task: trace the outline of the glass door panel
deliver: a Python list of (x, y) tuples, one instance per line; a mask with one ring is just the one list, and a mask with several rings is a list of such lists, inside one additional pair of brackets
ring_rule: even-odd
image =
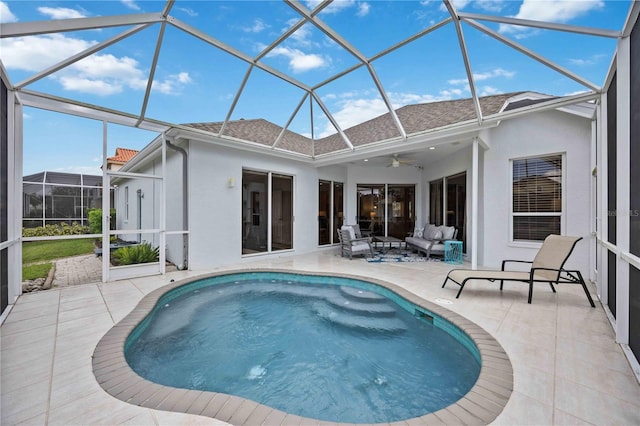
[(267, 251), (267, 217), (266, 217), (268, 178), (267, 172), (259, 172), (243, 170), (242, 187), (243, 194), (242, 205), (243, 210), (242, 231), (242, 253), (245, 254)]
[(293, 199), (293, 180), (292, 176), (275, 175), (272, 176), (272, 237), (272, 251), (292, 249)]
[(326, 245), (331, 243), (330, 220), (329, 215), (331, 211), (331, 190), (332, 186), (330, 181), (320, 180), (319, 183), (319, 201), (318, 224), (318, 241), (319, 245)]
[(430, 182), (430, 197), (429, 212), (430, 210), (429, 219), (429, 223), (439, 226), (443, 224), (443, 180), (442, 179)]
[(357, 221), (363, 234), (376, 235), (384, 235), (385, 231), (384, 225), (385, 221), (385, 185), (369, 185), (364, 184), (357, 185), (358, 207), (358, 212)]
[(446, 226), (455, 226), (458, 231), (456, 239), (463, 242), (463, 252), (466, 252), (466, 172), (446, 178), (447, 186), (447, 215)]
[(344, 188), (343, 183), (337, 182), (333, 182), (333, 227), (332, 225), (333, 232), (333, 242), (336, 243), (339, 241), (337, 230), (343, 225), (344, 219), (344, 208), (343, 204), (344, 196)]
[(415, 223), (415, 185), (388, 185), (389, 202), (387, 206), (388, 228), (388, 236), (396, 237), (402, 240), (414, 229)]

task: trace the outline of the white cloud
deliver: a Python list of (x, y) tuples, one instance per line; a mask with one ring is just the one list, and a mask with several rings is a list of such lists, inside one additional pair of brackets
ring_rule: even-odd
[(192, 9), (187, 7), (177, 7), (176, 9), (183, 12), (189, 16), (192, 17), (197, 17), (198, 15), (198, 13)]
[(19, 69), (27, 71), (37, 72), (62, 60), (84, 50), (97, 43), (96, 41), (88, 41), (70, 37), (60, 34), (49, 34), (51, 35), (19, 37), (2, 40), (2, 50), (3, 62), (7, 68)]
[(485, 11), (498, 12), (502, 11), (505, 5), (506, 1), (504, 0), (477, 0), (474, 4), (474, 6)]
[(258, 18), (259, 19), (255, 19), (252, 25), (240, 28), (245, 32), (254, 33), (259, 33), (263, 31), (264, 30), (269, 28), (269, 26), (260, 19)]
[[(145, 90), (148, 78), (148, 72), (142, 69), (138, 61), (129, 57), (117, 57), (111, 54), (97, 53), (81, 60), (53, 74), (50, 78), (60, 83), (64, 89), (79, 92), (105, 96), (121, 93), (126, 89), (139, 90)], [(97, 42), (83, 40), (66, 36), (61, 34), (53, 34), (40, 36), (18, 37), (2, 41), (3, 62), (8, 69), (18, 69), (31, 72), (38, 72), (62, 60), (88, 48)], [(182, 72), (177, 74), (169, 76), (163, 80), (156, 80), (152, 89), (164, 94), (176, 94), (181, 87), (191, 82), (190, 74)]]
[(278, 46), (267, 55), (271, 57), (278, 56), (283, 56), (289, 59), (289, 68), (295, 73), (300, 73), (319, 68), (326, 67), (329, 63), (329, 61), (320, 55), (316, 54), (307, 54), (298, 49), (289, 48), (282, 46)]
[(18, 18), (13, 14), (6, 3), (0, 1), (0, 23), (6, 23), (17, 22)]
[(365, 2), (358, 4), (358, 12), (355, 14), (360, 17), (366, 16), (369, 13), (370, 9), (370, 4)]
[(488, 96), (497, 94), (501, 92), (500, 90), (492, 86), (482, 86), (479, 91), (479, 96)]
[(65, 89), (78, 92), (89, 93), (104, 96), (121, 93), (123, 88), (122, 85), (117, 82), (109, 82), (101, 80), (90, 79), (76, 75), (74, 76), (63, 76), (58, 79), (59, 81)]
[[(346, 9), (347, 9), (356, 5), (356, 0), (337, 0), (339, 1), (334, 1), (322, 10), (320, 14), (336, 14), (341, 12)], [(319, 0), (306, 1), (307, 7), (312, 10), (322, 2)]]
[(571, 58), (570, 57), (569, 62), (577, 66), (583, 67), (584, 66), (591, 66), (600, 63), (603, 59), (608, 58), (608, 56), (603, 54), (598, 54), (596, 55), (592, 55), (591, 57), (582, 59), (576, 58)]
[[(472, 1), (468, 0), (452, 0), (451, 2), (453, 6), (455, 11), (460, 11), (464, 9), (468, 6), (473, 6), (473, 8), (478, 9), (485, 11), (495, 12), (499, 12), (503, 9), (506, 2), (511, 0), (476, 0)], [(435, 1), (439, 1), (440, 5), (439, 9), (442, 11), (448, 11), (445, 5), (439, 0), (424, 0), (420, 2), (424, 6), (428, 6)]]
[(47, 16), (53, 19), (69, 19), (82, 18), (87, 16), (83, 12), (73, 9), (60, 7), (56, 8), (48, 7), (40, 7), (36, 10), (42, 14)]
[[(587, 14), (595, 10), (604, 8), (604, 1), (600, 0), (557, 0), (553, 1), (523, 0), (519, 12), (513, 17), (521, 19), (559, 23), (566, 23), (576, 18)], [(499, 32), (515, 34), (519, 38), (525, 37), (532, 30), (526, 27), (501, 24), (499, 28)]]
[(121, 0), (121, 3), (125, 5), (127, 8), (138, 11), (142, 9), (136, 4), (135, 0)]
[(183, 86), (192, 82), (192, 81), (188, 73), (182, 72), (178, 74), (170, 75), (164, 80), (154, 80), (152, 87), (152, 89), (158, 92), (169, 95), (177, 94)]
[[(483, 81), (494, 78), (510, 78), (514, 76), (516, 72), (505, 70), (501, 68), (497, 68), (488, 72), (480, 73), (474, 73), (473, 76), (475, 82)], [(451, 79), (446, 82), (451, 85), (455, 86), (460, 85), (468, 85), (468, 78), (462, 78), (460, 79)]]
[[(294, 41), (296, 45), (308, 47), (312, 45), (311, 39), (312, 33), (312, 24), (306, 23), (303, 25), (292, 34), (289, 36), (289, 40)], [(290, 28), (300, 20), (295, 18), (291, 19), (287, 22), (287, 27), (282, 31), (284, 32)]]

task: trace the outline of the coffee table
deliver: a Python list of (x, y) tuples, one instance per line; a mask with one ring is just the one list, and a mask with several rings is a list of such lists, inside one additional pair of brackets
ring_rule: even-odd
[(388, 249), (391, 249), (394, 243), (398, 243), (398, 248), (401, 248), (401, 243), (402, 245), (403, 240), (390, 236), (374, 236), (373, 238), (373, 242), (376, 243), (376, 248), (378, 242), (382, 243), (382, 249), (381, 249), (383, 253), (386, 253), (385, 246), (386, 243), (390, 244), (389, 245)]

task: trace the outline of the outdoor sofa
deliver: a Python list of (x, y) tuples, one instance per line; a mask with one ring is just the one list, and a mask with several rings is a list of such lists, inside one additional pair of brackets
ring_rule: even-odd
[(405, 237), (405, 242), (408, 249), (424, 253), (428, 259), (433, 254), (444, 255), (444, 242), (448, 240), (455, 240), (457, 233), (457, 229), (453, 226), (438, 226), (431, 224), (426, 224), (423, 228), (416, 227), (412, 236)]

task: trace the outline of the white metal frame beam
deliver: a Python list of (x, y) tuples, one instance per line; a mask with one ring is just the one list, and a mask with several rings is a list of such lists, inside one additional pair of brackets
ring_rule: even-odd
[(482, 113), (475, 85), (475, 80), (472, 72), (467, 50), (466, 43), (462, 30), (459, 17), (450, 0), (443, 0), (443, 1), (453, 20), (455, 27), (463, 60), (473, 102), (474, 108), (476, 112), (478, 123), (482, 123), (483, 119)]
[(496, 22), (511, 25), (528, 27), (545, 29), (589, 35), (594, 36), (598, 36), (612, 38), (617, 38), (621, 36), (620, 31), (601, 29), (586, 27), (575, 26), (564, 24), (523, 19), (488, 15), (462, 12), (458, 12), (459, 19), (468, 20), (478, 20)]
[(164, 18), (161, 13), (143, 13), (136, 14), (82, 18), (64, 19), (44, 21), (26, 22), (6, 23), (0, 24), (0, 38), (4, 38), (75, 31), (86, 30), (93, 30), (102, 28), (132, 25), (148, 24), (162, 22)]
[(524, 54), (569, 78), (594, 91), (600, 92), (601, 88), (593, 83), (577, 75), (555, 63), (549, 60), (529, 49), (505, 37), (491, 29), (473, 20), (464, 20), (470, 25), (484, 33), (502, 42), (512, 48)]
[[(297, 12), (304, 17), (307, 21), (315, 26), (327, 36), (333, 40), (344, 49), (352, 55), (357, 58), (360, 63), (367, 66), (369, 73), (381, 96), (398, 130), (404, 139), (406, 139), (406, 132), (398, 117), (388, 96), (369, 60), (365, 55), (313, 14), (309, 10), (296, 0), (287, 0), (287, 3)], [(331, 121), (335, 121), (332, 117)]]

